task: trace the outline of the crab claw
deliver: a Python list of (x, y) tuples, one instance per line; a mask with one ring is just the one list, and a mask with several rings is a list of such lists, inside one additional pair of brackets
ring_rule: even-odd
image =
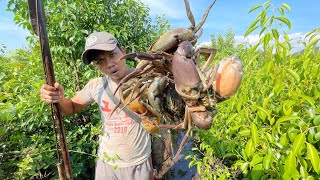
[(194, 125), (201, 129), (206, 130), (210, 128), (213, 121), (212, 117), (209, 115), (208, 114), (204, 106), (201, 106), (197, 107), (189, 108), (192, 121)]
[(173, 57), (172, 64), (172, 72), (174, 77), (176, 92), (177, 90), (178, 94), (185, 98), (185, 100), (191, 100), (196, 101), (199, 99), (200, 95), (200, 91), (202, 90), (201, 81), (199, 74), (193, 60), (191, 58), (192, 55), (194, 50), (192, 44), (188, 41), (182, 41), (184, 42), (180, 43), (178, 48)]
[(234, 56), (230, 56), (226, 58), (226, 59), (219, 62), (219, 67), (215, 78), (216, 78), (214, 83), (213, 84), (213, 89), (217, 92), (222, 96), (224, 97), (228, 97), (232, 95), (236, 92), (240, 85), (242, 78), (242, 73), (243, 75), (242, 69), (242, 65), (240, 59)]
[(210, 116), (205, 112), (192, 112), (191, 115), (193, 124), (199, 128), (205, 130), (209, 129), (211, 126), (213, 120), (211, 116)]

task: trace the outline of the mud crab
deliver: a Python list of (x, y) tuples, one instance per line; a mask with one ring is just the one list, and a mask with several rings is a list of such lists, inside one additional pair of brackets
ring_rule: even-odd
[[(187, 29), (179, 28), (171, 30), (162, 35), (158, 40), (151, 45), (148, 53), (139, 52), (123, 55), (119, 60), (130, 58), (140, 58), (140, 62), (134, 71), (121, 80), (115, 92), (120, 91), (121, 103), (133, 111), (141, 115), (142, 123), (145, 129), (152, 133), (159, 132), (160, 128), (183, 130), (187, 131), (174, 157), (169, 159), (165, 162), (160, 162), (166, 164), (161, 171), (156, 174), (157, 178), (161, 177), (178, 159), (179, 155), (187, 141), (193, 124), (200, 129), (210, 129), (212, 122), (212, 117), (216, 112), (215, 107), (216, 103), (225, 99), (234, 94), (240, 85), (242, 77), (242, 65), (240, 60), (234, 56), (230, 56), (219, 62), (213, 67), (211, 65), (216, 54), (216, 50), (212, 48), (199, 47), (195, 49), (193, 47), (196, 43), (199, 36), (201, 36), (201, 28), (206, 19), (211, 8), (217, 0), (215, 0), (211, 3), (205, 12), (201, 21), (196, 26), (189, 4), (188, 0), (184, 0), (186, 8), (187, 15), (192, 25)], [(200, 67), (200, 55), (204, 55), (208, 58), (203, 67)]]

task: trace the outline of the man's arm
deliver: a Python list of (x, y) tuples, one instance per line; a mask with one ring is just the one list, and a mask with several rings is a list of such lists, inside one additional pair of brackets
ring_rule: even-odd
[(53, 87), (47, 84), (45, 84), (41, 87), (40, 92), (40, 97), (43, 102), (50, 103), (59, 103), (60, 106), (63, 114), (67, 115), (71, 115), (79, 112), (83, 109), (89, 105), (84, 104), (80, 99), (76, 98), (68, 99), (64, 97), (64, 90), (63, 86), (55, 82), (54, 87)]

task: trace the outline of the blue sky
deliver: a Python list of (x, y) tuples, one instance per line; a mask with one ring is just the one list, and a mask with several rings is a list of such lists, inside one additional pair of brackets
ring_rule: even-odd
[[(210, 41), (211, 34), (225, 34), (230, 26), (231, 27), (236, 36), (237, 42), (246, 41), (252, 43), (258, 40), (258, 35), (253, 34), (245, 39), (243, 37), (244, 33), (255, 18), (257, 13), (252, 13), (248, 14), (249, 9), (255, 5), (261, 4), (265, 2), (265, 0), (217, 0), (217, 1), (212, 8), (208, 17), (203, 27), (203, 34), (198, 43), (206, 43)], [(290, 12), (286, 13), (286, 17), (291, 21), (292, 27), (289, 32), (291, 39), (296, 39), (313, 29), (320, 27), (320, 0), (271, 0), (272, 4), (277, 5), (284, 3), (288, 4), (291, 8)], [(153, 17), (160, 14), (164, 14), (173, 28), (181, 27), (182, 28), (188, 28), (190, 23), (186, 15), (185, 8), (183, 0), (140, 0), (150, 7), (150, 15)], [(19, 48), (27, 46), (25, 38), (29, 33), (13, 23), (13, 13), (5, 11), (7, 4), (7, 0), (0, 0), (0, 45), (3, 44), (7, 46), (7, 50)], [(212, 0), (189, 0), (191, 9), (195, 18), (196, 24), (200, 21), (205, 10)]]
[(1, 0), (0, 1), (0, 47), (2, 47), (2, 44), (6, 46), (8, 51), (9, 50), (20, 48), (27, 46), (27, 43), (25, 39), (29, 34), (29, 32), (17, 26), (13, 21), (13, 13), (6, 11), (7, 5), (7, 1)]
[[(220, 33), (223, 35), (227, 32), (228, 28), (232, 28), (238, 42), (247, 41), (253, 44), (258, 41), (258, 32), (256, 32), (244, 39), (243, 36), (250, 25), (255, 19), (260, 10), (257, 10), (248, 14), (248, 12), (253, 6), (263, 4), (267, 0), (217, 0), (212, 8), (208, 17), (203, 27), (203, 35), (198, 41), (200, 44), (210, 42), (211, 38), (211, 34), (216, 34)], [(292, 27), (289, 33), (291, 38), (295, 41), (311, 30), (320, 27), (320, 0), (272, 0), (271, 2), (276, 8), (283, 3), (287, 3), (291, 8), (291, 12), (284, 14), (291, 22)], [(190, 23), (186, 15), (185, 8), (183, 0), (141, 0), (150, 7), (151, 15), (161, 14), (165, 14), (165, 16), (169, 21), (173, 28), (180, 27), (186, 28), (189, 27)], [(196, 21), (196, 23), (200, 21), (205, 10), (212, 0), (189, 0), (190, 6)]]

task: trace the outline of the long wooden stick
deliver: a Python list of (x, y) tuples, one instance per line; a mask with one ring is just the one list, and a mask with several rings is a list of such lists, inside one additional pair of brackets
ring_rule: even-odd
[[(29, 9), (31, 22), (34, 32), (39, 36), (40, 40), (40, 45), (42, 56), (44, 70), (46, 77), (47, 84), (54, 86), (55, 80), (54, 72), (53, 67), (49, 44), (46, 28), (44, 8), (42, 0), (28, 0)], [(53, 103), (54, 121), (57, 128), (57, 134), (59, 134), (59, 138), (62, 154), (64, 166), (65, 171), (67, 179), (72, 179), (72, 172), (70, 160), (67, 146), (64, 128), (62, 119), (62, 115), (60, 105), (57, 103)]]

